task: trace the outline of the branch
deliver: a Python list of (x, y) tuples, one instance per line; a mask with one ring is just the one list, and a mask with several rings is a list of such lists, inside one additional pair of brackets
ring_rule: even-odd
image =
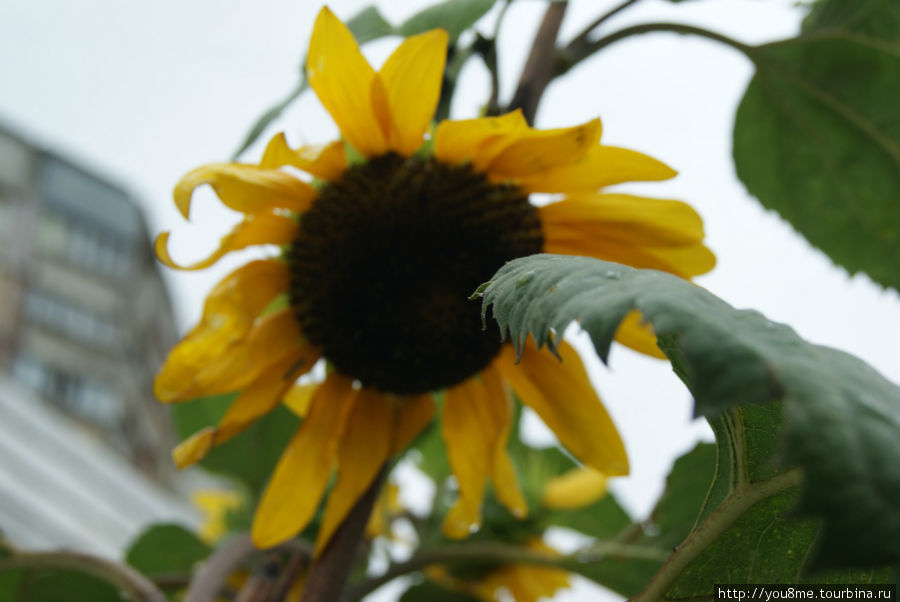
[(662, 599), (671, 586), (690, 563), (751, 507), (757, 503), (776, 494), (801, 484), (802, 480), (802, 472), (798, 467), (776, 475), (768, 479), (735, 489), (709, 517), (688, 535), (685, 540), (666, 561), (653, 577), (645, 589), (633, 599), (633, 602), (648, 602)]
[(558, 34), (567, 6), (567, 1), (551, 2), (545, 13), (522, 72), (517, 88), (505, 112), (521, 109), (529, 124), (533, 124), (539, 102), (548, 84), (557, 73), (558, 54), (556, 44)]
[(600, 16), (590, 24), (567, 45), (564, 52), (569, 53), (575, 49), (584, 47), (590, 43), (591, 34), (604, 23), (622, 11), (637, 3), (640, 0), (628, 0), (604, 14)]
[(342, 599), (343, 602), (357, 602), (376, 589), (396, 578), (425, 568), (430, 565), (464, 562), (486, 562), (502, 564), (519, 564), (549, 566), (579, 573), (583, 567), (607, 556), (639, 558), (662, 561), (669, 557), (665, 551), (654, 548), (608, 542), (598, 542), (593, 546), (570, 555), (555, 556), (529, 550), (520, 546), (488, 542), (480, 542), (469, 544), (453, 545), (431, 550), (421, 550), (409, 560), (392, 565), (381, 575), (366, 579), (350, 587)]
[(579, 40), (580, 36), (574, 40), (562, 51), (560, 58), (556, 63), (558, 71), (553, 75), (560, 75), (594, 53), (614, 43), (636, 35), (657, 32), (669, 32), (704, 37), (721, 43), (731, 47), (743, 53), (752, 59), (755, 54), (755, 46), (748, 45), (716, 32), (693, 26), (679, 23), (656, 22), (636, 25), (628, 27), (593, 41), (585, 37)]
[(18, 569), (68, 569), (90, 574), (112, 584), (133, 602), (167, 602), (166, 596), (147, 578), (129, 566), (117, 564), (106, 559), (83, 553), (69, 552), (46, 552), (42, 553), (22, 553), (0, 559), (0, 572)]
[(320, 557), (314, 560), (307, 577), (301, 602), (333, 602), (339, 598), (344, 588), (348, 576), (355, 560), (372, 509), (388, 473), (387, 464), (380, 472), (366, 491), (357, 501), (324, 549)]

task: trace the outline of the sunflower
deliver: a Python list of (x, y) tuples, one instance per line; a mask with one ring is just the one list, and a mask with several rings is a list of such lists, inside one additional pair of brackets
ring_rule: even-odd
[[(520, 358), (495, 332), (482, 330), (479, 304), (467, 298), (507, 260), (543, 251), (593, 256), (688, 277), (711, 270), (715, 258), (703, 244), (702, 221), (690, 206), (680, 202), (598, 192), (602, 187), (632, 180), (663, 180), (676, 173), (661, 162), (634, 151), (599, 144), (600, 120), (562, 129), (536, 130), (519, 113), (430, 125), (438, 101), (447, 48), (447, 33), (439, 29), (405, 39), (377, 73), (362, 55), (350, 31), (325, 7), (317, 16), (308, 53), (308, 82), (341, 130), (342, 140), (321, 146), (290, 147), (282, 134), (271, 139), (259, 164), (230, 163), (205, 165), (186, 174), (174, 189), (175, 205), (187, 219), (194, 188), (210, 184), (224, 205), (245, 215), (207, 259), (185, 267), (174, 263), (167, 250), (168, 232), (161, 234), (154, 245), (158, 258), (168, 266), (186, 270), (205, 268), (229, 252), (255, 245), (279, 245), (280, 256), (252, 261), (227, 276), (208, 294), (199, 323), (173, 348), (155, 382), (155, 393), (162, 402), (180, 402), (207, 395), (239, 391), (219, 424), (199, 431), (173, 450), (177, 466), (188, 466), (274, 408), (286, 396), (308, 407), (307, 416), (287, 446), (261, 498), (251, 529), (257, 546), (270, 547), (299, 533), (312, 519), (336, 469), (318, 537), (319, 551), (391, 457), (401, 452), (431, 421), (440, 400), (442, 437), (460, 491), (442, 526), (446, 536), (461, 539), (479, 527), (485, 483), (490, 477), (500, 502), (518, 517), (527, 511), (506, 446), (512, 414), (512, 391), (544, 420), (571, 454), (607, 476), (627, 474), (628, 461), (618, 432), (590, 383), (577, 353), (564, 342), (558, 349), (562, 362), (530, 345)], [(658, 357), (652, 332), (634, 314), (617, 333), (620, 341)], [(295, 383), (321, 359), (329, 367), (322, 383)], [(557, 193), (557, 201), (538, 208), (528, 200), (531, 193)]]

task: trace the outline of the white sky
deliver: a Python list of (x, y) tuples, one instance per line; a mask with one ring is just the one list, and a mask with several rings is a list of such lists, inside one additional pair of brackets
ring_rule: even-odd
[[(117, 180), (133, 191), (145, 208), (152, 232), (172, 228), (175, 259), (189, 261), (204, 254), (237, 218), (204, 194), (198, 195), (191, 224), (185, 224), (171, 204), (171, 189), (181, 174), (205, 162), (226, 160), (259, 114), (293, 88), (319, 3), (299, 1), (238, 2), (219, 0), (124, 2), (117, 0), (6, 0), (0, 4), (0, 122)], [(619, 43), (570, 73), (546, 94), (536, 122), (543, 127), (571, 125), (599, 116), (603, 118), (605, 143), (637, 149), (664, 160), (681, 173), (671, 182), (622, 186), (623, 190), (690, 201), (704, 217), (709, 245), (720, 259), (715, 271), (698, 282), (736, 306), (758, 309), (774, 320), (787, 323), (811, 341), (844, 349), (865, 359), (893, 381), (900, 381), (900, 363), (895, 345), (900, 338), (900, 300), (860, 275), (852, 278), (811, 247), (773, 213), (763, 211), (736, 178), (731, 160), (731, 130), (735, 109), (752, 72), (750, 62), (732, 50), (705, 40), (668, 34), (650, 34)], [(709, 433), (703, 424), (690, 422), (690, 398), (666, 365), (617, 348), (608, 369), (589, 359), (595, 383), (622, 431), (632, 459), (632, 476), (614, 485), (628, 507), (640, 517), (650, 510), (673, 459)], [(606, 32), (641, 21), (679, 20), (714, 29), (754, 44), (789, 36), (798, 30), (801, 15), (793, 0), (699, 0), (674, 4), (665, 0), (646, 0), (608, 25)], [(545, 3), (536, 0), (517, 0), (500, 37), (505, 96), (510, 94)], [(180, 324), (185, 329), (199, 314), (204, 294), (226, 273), (247, 260), (238, 253), (205, 272), (169, 275)], [(310, 94), (286, 113), (268, 134), (285, 129), (293, 142), (333, 140), (337, 130)], [(453, 108), (455, 117), (472, 117), (487, 96), (485, 71), (474, 62), (464, 73), (460, 98)], [(589, 19), (617, 4), (607, 0), (572, 0), (562, 37), (569, 38)], [(415, 0), (375, 2), (396, 23), (426, 4)], [(346, 19), (371, 2), (344, 0), (331, 3), (337, 15)], [(379, 65), (397, 40), (370, 44), (366, 52)], [(559, 600), (591, 600), (590, 588), (582, 584)]]

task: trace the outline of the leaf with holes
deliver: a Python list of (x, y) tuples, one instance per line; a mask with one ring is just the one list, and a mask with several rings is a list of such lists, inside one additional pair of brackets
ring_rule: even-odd
[(529, 333), (541, 345), (553, 346), (552, 332), (561, 332), (574, 319), (589, 333), (597, 352), (605, 361), (618, 325), (631, 310), (639, 310), (665, 344), (662, 349), (682, 368), (678, 372), (695, 396), (697, 412), (711, 417), (737, 404), (783, 401), (782, 466), (802, 466), (806, 479), (801, 509), (824, 518), (816, 560), (819, 565), (879, 565), (900, 560), (900, 470), (900, 389), (860, 360), (841, 351), (807, 343), (787, 326), (771, 322), (756, 311), (737, 310), (705, 290), (675, 276), (582, 257), (537, 255), (508, 262), (489, 283), (480, 287), (485, 313), (490, 306), (501, 330), (520, 347)]

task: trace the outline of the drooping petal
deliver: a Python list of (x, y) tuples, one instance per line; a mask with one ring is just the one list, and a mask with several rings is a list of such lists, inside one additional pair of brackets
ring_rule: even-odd
[(208, 184), (212, 187), (224, 205), (239, 212), (250, 214), (278, 208), (286, 209), (300, 213), (308, 208), (315, 196), (315, 190), (304, 182), (289, 174), (275, 169), (265, 169), (253, 165), (230, 163), (207, 164), (189, 172), (177, 183), (173, 194), (176, 206), (185, 218), (189, 217), (191, 200), (194, 190), (201, 185)]
[(584, 124), (567, 128), (544, 130), (526, 129), (517, 136), (487, 165), (486, 170), (492, 179), (497, 180), (516, 179), (563, 165), (568, 165), (581, 159), (589, 150), (597, 145), (601, 132), (601, 123), (598, 118)]
[(317, 537), (315, 555), (320, 554), (353, 506), (371, 484), (387, 461), (393, 436), (393, 405), (390, 398), (374, 390), (364, 389), (359, 391), (352, 412), (349, 416), (338, 449), (338, 478), (328, 497), (322, 523)]
[(520, 133), (528, 130), (528, 125), (520, 109), (502, 116), (454, 121), (444, 120), (438, 126), (435, 133), (435, 156), (439, 161), (449, 164), (458, 164), (470, 161), (477, 170), (482, 170), (504, 146), (496, 142), (505, 142)]
[(421, 394), (406, 397), (396, 408), (394, 430), (394, 440), (392, 444), (391, 455), (399, 453), (405, 449), (422, 431), (433, 419), (435, 412), (434, 400), (430, 394)]
[(258, 260), (245, 265), (228, 275), (207, 296), (200, 322), (171, 351), (154, 382), (154, 392), (158, 399), (164, 402), (183, 401), (182, 392), (190, 387), (196, 374), (218, 359), (223, 350), (241, 342), (251, 329), (258, 315), (270, 302), (288, 286), (289, 274), (287, 267), (283, 262), (271, 260)]
[(628, 473), (628, 462), (624, 447), (617, 430), (590, 382), (576, 351), (564, 341), (559, 344), (558, 352), (562, 362), (546, 350), (540, 352), (529, 338), (517, 366), (515, 349), (510, 345), (504, 346), (496, 364), (521, 401), (533, 409), (573, 455), (586, 464), (610, 476), (620, 476)]
[(658, 160), (636, 151), (610, 146), (595, 145), (580, 160), (567, 164), (561, 164), (551, 168), (522, 176), (518, 181), (519, 186), (526, 192), (545, 192), (550, 193), (567, 192), (593, 192), (603, 187), (630, 181), (657, 181), (669, 179), (675, 176), (677, 172)]
[(351, 32), (326, 6), (319, 13), (314, 26), (307, 59), (307, 74), (310, 85), (337, 124), (346, 140), (359, 152), (368, 158), (382, 154), (387, 150), (387, 142), (373, 104), (372, 89), (377, 75), (361, 53)]
[(666, 359), (665, 354), (658, 348), (656, 337), (650, 324), (643, 323), (641, 313), (637, 310), (633, 310), (626, 315), (615, 334), (615, 340), (624, 345), (634, 350), (649, 356), (661, 359)]
[(443, 534), (449, 538), (460, 539), (469, 536), (481, 523), (481, 509), (486, 479), (490, 474), (494, 443), (497, 433), (489, 412), (486, 388), (473, 377), (446, 391), (442, 421), (442, 436), (444, 440), (450, 465), (459, 486), (459, 496), (445, 517), (442, 527)]
[(308, 415), (284, 451), (264, 492), (255, 515), (251, 531), (252, 540), (257, 547), (266, 548), (279, 544), (300, 532), (313, 517), (327, 485), (336, 451), (348, 414), (352, 409), (356, 397), (350, 379), (333, 371), (316, 392)]
[(581, 508), (591, 504), (605, 496), (607, 488), (607, 479), (604, 474), (589, 467), (577, 467), (561, 475), (549, 480), (544, 487), (541, 503), (546, 508), (565, 510), (571, 510)]
[(521, 491), (516, 472), (507, 449), (507, 444), (512, 422), (513, 413), (512, 400), (496, 367), (492, 365), (482, 371), (481, 376), (486, 392), (487, 407), (497, 428), (497, 434), (493, 446), (491, 477), (497, 498), (516, 518), (524, 518), (527, 513), (527, 504)]
[(319, 350), (303, 341), (297, 320), (291, 309), (285, 309), (263, 317), (239, 344), (221, 349), (215, 361), (197, 370), (193, 377), (179, 393), (180, 397), (190, 398), (227, 392), (239, 389), (254, 381), (262, 370), (271, 360), (290, 354), (305, 368), (304, 372), (312, 367), (319, 358)]
[(304, 371), (302, 360), (296, 353), (286, 353), (280, 359), (270, 363), (257, 373), (256, 379), (240, 392), (231, 404), (216, 428), (204, 428), (176, 447), (173, 453), (178, 468), (184, 468), (202, 459), (211, 448), (225, 442), (247, 428), (255, 421), (275, 408), (284, 394), (291, 386), (294, 381)]
[(180, 265), (172, 260), (167, 248), (170, 232), (164, 232), (159, 235), (154, 244), (154, 250), (157, 257), (161, 262), (171, 268), (188, 271), (203, 269), (215, 264), (219, 259), (228, 253), (256, 245), (282, 245), (292, 243), (300, 233), (299, 223), (289, 216), (268, 212), (248, 215), (220, 240), (218, 248), (206, 258), (189, 265)]
[(305, 146), (293, 149), (288, 145), (284, 133), (279, 133), (269, 141), (259, 165), (262, 168), (272, 169), (284, 166), (290, 166), (295, 167), (317, 178), (333, 181), (339, 178), (347, 168), (345, 147), (342, 141), (336, 141), (325, 145)]
[(405, 39), (384, 64), (379, 74), (384, 86), (391, 122), (389, 133), (389, 144), (391, 149), (405, 156), (413, 155), (422, 145), (425, 133), (433, 116), (438, 103), (446, 58), (448, 34), (443, 30), (434, 30)]

